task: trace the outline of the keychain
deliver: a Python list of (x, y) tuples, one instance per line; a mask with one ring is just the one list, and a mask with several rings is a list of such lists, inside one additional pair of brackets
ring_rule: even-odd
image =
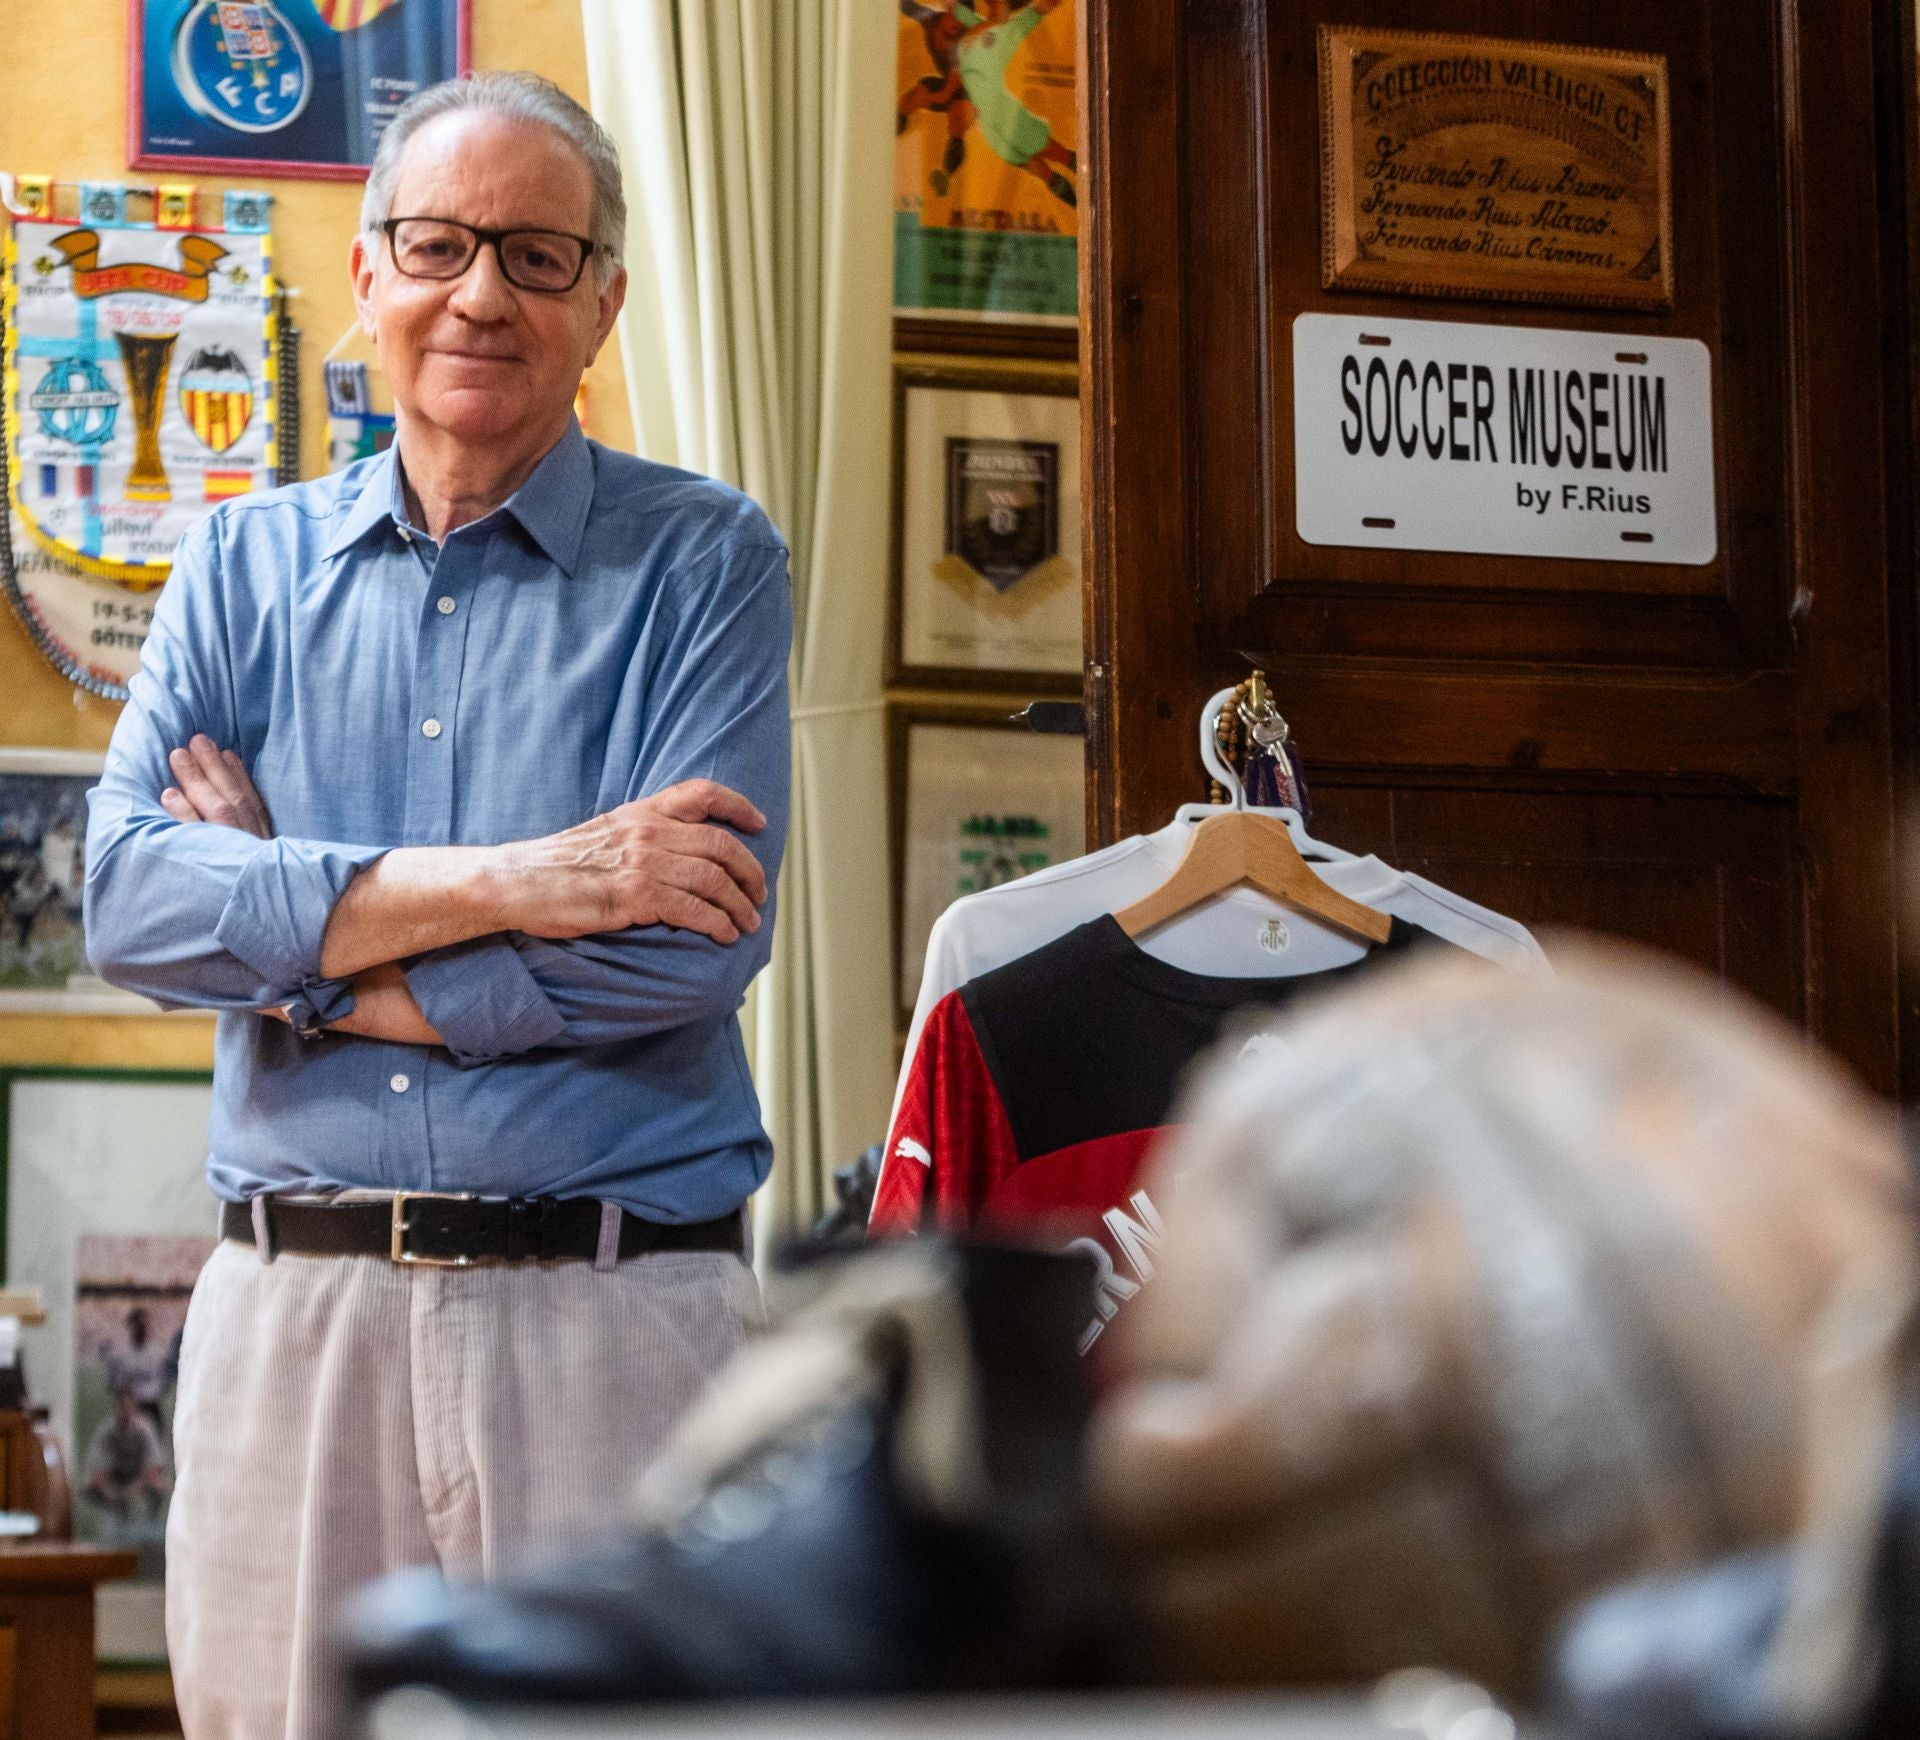
[[(1238, 772), (1247, 805), (1257, 808), (1291, 808), (1306, 822), (1310, 820), (1311, 803), (1296, 745), (1291, 742), (1289, 725), (1275, 706), (1263, 672), (1257, 671), (1235, 689), (1232, 700), (1222, 709), (1215, 725), (1216, 742), (1224, 760)], [(1210, 782), (1209, 799), (1215, 803), (1227, 802), (1227, 795), (1217, 782)]]

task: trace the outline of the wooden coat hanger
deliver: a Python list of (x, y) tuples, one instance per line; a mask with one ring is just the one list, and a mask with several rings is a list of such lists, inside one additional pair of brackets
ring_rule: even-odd
[(1391, 916), (1353, 900), (1324, 882), (1305, 861), (1283, 819), (1247, 811), (1238, 775), (1212, 755), (1214, 723), (1222, 707), (1232, 701), (1233, 689), (1219, 692), (1202, 712), (1202, 753), (1231, 793), (1234, 809), (1199, 823), (1179, 864), (1162, 885), (1114, 915), (1123, 932), (1134, 939), (1214, 897), (1242, 884), (1372, 943), (1384, 943), (1390, 935)]

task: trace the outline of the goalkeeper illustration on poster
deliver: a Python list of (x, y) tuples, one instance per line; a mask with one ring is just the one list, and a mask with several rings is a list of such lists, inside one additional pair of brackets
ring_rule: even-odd
[(896, 115), (895, 306), (899, 315), (1069, 325), (1077, 320), (1078, 163), (1075, 112), (1075, 0), (899, 0), (898, 95)]
[(133, 167), (245, 172), (326, 179), (362, 179), (390, 115), (415, 91), (465, 72), (470, 62), (468, 0), (130, 0), (129, 157)]

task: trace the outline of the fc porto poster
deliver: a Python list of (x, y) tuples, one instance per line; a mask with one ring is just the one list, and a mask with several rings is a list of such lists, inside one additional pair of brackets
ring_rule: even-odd
[(1077, 321), (1078, 160), (1075, 109), (1075, 0), (899, 0), (895, 182), (895, 308), (900, 315), (1070, 325)]
[(426, 86), (460, 75), (470, 65), (467, 0), (130, 0), (129, 158), (134, 167), (175, 168), (333, 179), (363, 178), (386, 122), (408, 97)]

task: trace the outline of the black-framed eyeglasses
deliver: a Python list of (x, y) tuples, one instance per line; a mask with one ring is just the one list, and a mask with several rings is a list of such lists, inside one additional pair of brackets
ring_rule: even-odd
[(382, 225), (395, 267), (406, 276), (430, 280), (456, 280), (470, 268), (482, 245), (491, 245), (504, 278), (518, 288), (541, 293), (563, 293), (573, 289), (598, 246), (587, 237), (541, 229), (484, 229), (447, 219), (431, 217), (388, 218)]

